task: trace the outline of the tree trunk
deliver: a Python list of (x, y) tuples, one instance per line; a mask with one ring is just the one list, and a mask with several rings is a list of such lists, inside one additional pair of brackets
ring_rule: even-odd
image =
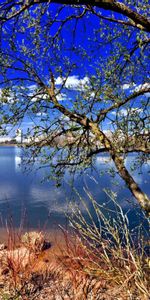
[(55, 94), (55, 83), (53, 74), (51, 72), (51, 88), (47, 87), (46, 89), (48, 94), (49, 94), (51, 100), (54, 104), (57, 109), (71, 120), (91, 130), (91, 131), (95, 136), (97, 140), (101, 143), (110, 154), (120, 175), (127, 185), (134, 197), (136, 198), (140, 205), (142, 209), (144, 209), (149, 215), (150, 211), (150, 202), (147, 195), (140, 189), (126, 168), (124, 164), (124, 160), (117, 151), (119, 149), (115, 149), (108, 137), (101, 131), (98, 124), (94, 122), (92, 122), (85, 116), (81, 116), (83, 115), (76, 114), (70, 111), (61, 104), (58, 101)]
[(107, 149), (111, 156), (119, 173), (119, 174), (125, 182), (132, 194), (137, 200), (143, 210), (144, 209), (149, 215), (150, 213), (150, 201), (148, 197), (140, 188), (134, 180), (126, 168), (124, 164), (124, 160), (117, 151), (112, 145), (110, 140), (101, 132), (97, 124), (92, 123), (88, 124), (90, 125), (91, 130), (96, 137), (101, 143)]
[(124, 164), (124, 159), (117, 154), (117, 156), (114, 152), (111, 156), (119, 173), (122, 178), (126, 183), (126, 184), (135, 198), (136, 198), (142, 208), (149, 214), (150, 212), (150, 201), (148, 197), (140, 188), (134, 180), (132, 176), (130, 174), (126, 168)]

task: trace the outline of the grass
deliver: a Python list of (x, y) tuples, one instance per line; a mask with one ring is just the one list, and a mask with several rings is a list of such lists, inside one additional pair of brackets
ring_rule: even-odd
[[(71, 233), (62, 228), (65, 243), (59, 245), (59, 250), (57, 254), (55, 252), (55, 261), (53, 271), (51, 267), (52, 259), (51, 253), (47, 252), (43, 255), (39, 244), (35, 245), (37, 247), (38, 253), (31, 242), (31, 236), (27, 232), (22, 240), (22, 231), (23, 226), (21, 226), (18, 232), (14, 231), (13, 224), (7, 226), (8, 244), (8, 248), (6, 254), (6, 266), (9, 270), (9, 277), (7, 278), (8, 288), (7, 293), (3, 291), (2, 300), (34, 299), (38, 299), (40, 295), (40, 290), (45, 284), (52, 289), (49, 293), (56, 293), (64, 298), (66, 291), (69, 295), (70, 299), (89, 299), (93, 300), (98, 299), (102, 299), (103, 295), (110, 299), (149, 300), (149, 260), (147, 252), (148, 242), (142, 224), (131, 230), (128, 215), (117, 202), (114, 194), (110, 193), (108, 195), (110, 199), (111, 209), (96, 202), (89, 191), (85, 190), (90, 201), (90, 210), (84, 200), (79, 195), (81, 206), (73, 206), (71, 210), (73, 212), (68, 216), (70, 225)], [(42, 256), (47, 263), (47, 269), (40, 267)], [(148, 220), (143, 212), (144, 219), (148, 225)], [(19, 250), (26, 245), (24, 253)], [(28, 263), (24, 263), (27, 257)], [(38, 297), (35, 297), (38, 289)], [(38, 269), (38, 273), (33, 271)]]
[[(0, 292), (0, 299), (5, 300), (9, 300), (30, 299), (35, 292), (37, 288), (32, 282), (33, 274), (34, 274), (34, 270), (37, 266), (39, 262), (39, 256), (41, 252), (40, 246), (41, 246), (45, 235), (41, 232), (28, 232), (24, 233), (24, 222), (23, 218), (19, 228), (17, 229), (14, 228), (12, 219), (11, 217), (6, 225), (7, 245), (7, 249), (4, 250), (4, 254), (1, 261), (2, 275), (4, 275), (5, 283), (5, 287)], [(40, 273), (44, 273), (43, 269)], [(42, 283), (42, 276), (41, 281)]]
[[(149, 260), (147, 252), (148, 242), (142, 224), (130, 231), (130, 225), (127, 213), (124, 213), (123, 210), (116, 200), (114, 195), (109, 193), (109, 197), (111, 202), (111, 210), (96, 202), (89, 191), (85, 189), (92, 207), (89, 209), (84, 200), (78, 195), (84, 211), (77, 206), (72, 209), (72, 215), (69, 217), (70, 225), (74, 232), (72, 238), (63, 229), (66, 242), (66, 251), (64, 255), (64, 265), (69, 269), (73, 276), (74, 280), (78, 274), (85, 274), (96, 277), (99, 281), (111, 284), (112, 290), (116, 291), (117, 295), (123, 293), (124, 291), (126, 299), (149, 299)], [(148, 218), (143, 214), (144, 218), (148, 225)], [(95, 217), (93, 217), (91, 210), (95, 212)], [(69, 263), (66, 263), (66, 258), (68, 259)]]

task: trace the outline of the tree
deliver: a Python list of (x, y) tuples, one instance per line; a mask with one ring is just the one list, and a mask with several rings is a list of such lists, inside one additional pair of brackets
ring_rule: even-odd
[[(129, 152), (139, 152), (137, 163), (142, 164), (147, 161), (150, 152), (149, 141), (148, 109), (150, 86), (147, 79), (148, 65), (148, 54), (150, 23), (147, 16), (147, 1), (136, 1), (136, 7), (134, 1), (125, 0), (125, 4), (114, 0), (102, 1), (94, 1), (92, 6), (90, 1), (70, 1), (70, 5), (64, 1), (56, 1), (36, 0), (16, 2), (7, 0), (0, 6), (1, 32), (1, 131), (5, 133), (7, 125), (15, 126), (23, 121), (26, 116), (31, 117), (33, 125), (26, 134), (31, 136), (29, 151), (31, 151), (30, 162), (34, 162), (36, 156), (42, 156), (42, 162), (44, 166), (50, 166), (55, 173), (60, 179), (66, 168), (74, 171), (78, 168), (84, 168), (92, 163), (96, 154), (106, 152), (110, 155), (118, 172), (144, 211), (150, 212), (150, 206), (148, 197), (135, 181), (125, 166), (125, 158)], [(68, 101), (62, 101), (65, 93)], [(45, 151), (45, 147), (50, 148), (50, 151)], [(37, 115), (41, 121), (37, 123)], [(57, 160), (53, 159), (57, 152)]]

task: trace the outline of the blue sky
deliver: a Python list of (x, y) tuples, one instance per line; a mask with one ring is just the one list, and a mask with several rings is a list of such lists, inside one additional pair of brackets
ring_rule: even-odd
[[(65, 89), (62, 90), (60, 95), (58, 95), (58, 100), (63, 102), (62, 103), (70, 107), (77, 95), (81, 94), (84, 85), (89, 85), (89, 77), (96, 74), (96, 67), (99, 68), (99, 71), (103, 72), (100, 61), (107, 64), (107, 60), (115, 55), (117, 50), (115, 44), (111, 44), (104, 45), (104, 43), (112, 31), (112, 37), (115, 30), (118, 35), (118, 42), (127, 49), (133, 48), (133, 44), (136, 40), (136, 31), (130, 36), (128, 36), (128, 31), (125, 31), (123, 36), (119, 37), (123, 28), (113, 23), (106, 22), (109, 27), (102, 30), (102, 36), (100, 36), (99, 28), (101, 28), (100, 21), (96, 16), (89, 15), (91, 16), (86, 18), (81, 19), (76, 23), (75, 19), (66, 24), (61, 34), (60, 45), (61, 48), (61, 39), (64, 39), (64, 43), (60, 53), (57, 48), (58, 60), (58, 65), (63, 69), (66, 65), (66, 58), (70, 58), (70, 63), (76, 65), (70, 73), (68, 79)], [(60, 70), (57, 70), (55, 65), (53, 65), (53, 60), (55, 57), (55, 46), (52, 50), (49, 46), (46, 51), (46, 55), (43, 55), (43, 51), (44, 47), (49, 45), (49, 38), (55, 34), (60, 22), (51, 26), (47, 33), (47, 41), (44, 36), (44, 28), (54, 16), (60, 5), (50, 5), (50, 9), (45, 13), (41, 19), (41, 28), (34, 39), (32, 39), (32, 34), (35, 28), (29, 27), (31, 20), (27, 20), (24, 25), (18, 24), (17, 33), (15, 40), (15, 44), (16, 50), (10, 49), (10, 43), (9, 34), (12, 35), (13, 21), (8, 22), (5, 28), (7, 32), (3, 41), (2, 47), (4, 51), (13, 54), (22, 46), (28, 47), (31, 51), (35, 52), (35, 43), (38, 43), (38, 39), (42, 40), (40, 49), (36, 51), (36, 59), (33, 63), (34, 66), (43, 80), (47, 83), (49, 74), (49, 65), (55, 73), (56, 85), (58, 88), (61, 83)], [(146, 83), (142, 69), (141, 72), (135, 72), (133, 82), (133, 88), (129, 84), (131, 79), (131, 75), (126, 75), (126, 78), (121, 82), (120, 90), (127, 95), (144, 81)], [(21, 125), (20, 125), (24, 132), (35, 123), (37, 124), (41, 122), (41, 110), (35, 114), (29, 114), (24, 117)], [(67, 6), (60, 14), (58, 18), (63, 21), (69, 15), (74, 13), (74, 9)], [(9, 78), (19, 77), (26, 78), (23, 72), (16, 70), (14, 74), (9, 68), (8, 73)], [(31, 57), (28, 58), (22, 54), (19, 49), (17, 56), (22, 59), (31, 62)], [(27, 82), (25, 87), (28, 87), (29, 93), (34, 89), (34, 81), (32, 82)], [(109, 119), (103, 125), (103, 130), (108, 130), (112, 129)], [(133, 109), (140, 109), (140, 99), (133, 103)], [(14, 66), (19, 68), (22, 64), (16, 60), (14, 62)], [(104, 16), (109, 16), (110, 12), (102, 10)], [(115, 117), (115, 111), (110, 116), (113, 120)], [(126, 110), (124, 107), (121, 113), (126, 114)], [(72, 46), (74, 47), (74, 51), (69, 51)], [(95, 32), (96, 41), (94, 38), (93, 29)], [(76, 29), (75, 34), (73, 31), (75, 25)], [(34, 12), (32, 9), (31, 13), (34, 17)], [(85, 55), (81, 56), (85, 50), (86, 51)], [(2, 82), (1, 89), (5, 86)], [(13, 130), (10, 134), (11, 135), (15, 134)], [(146, 63), (145, 59), (142, 64)], [(148, 93), (145, 97), (149, 97)], [(42, 116), (44, 119), (44, 112)]]
[[(79, 76), (75, 75), (71, 76), (69, 76), (68, 80), (66, 83), (66, 88), (63, 89), (61, 93), (57, 96), (58, 101), (60, 101), (63, 105), (67, 106), (71, 106), (72, 102), (77, 96), (78, 92), (80, 94), (81, 90), (84, 89), (85, 84), (86, 82), (88, 86), (88, 77), (84, 77), (80, 78)], [(39, 111), (35, 114), (29, 113), (31, 114), (27, 114), (19, 125), (19, 128), (21, 128), (24, 134), (33, 126), (35, 126), (43, 123), (44, 125), (45, 121), (43, 121), (47, 118), (47, 114)], [(102, 128), (104, 131), (108, 131), (113, 130), (112, 124), (110, 120), (106, 119), (102, 124)], [(126, 84), (121, 87), (128, 93), (126, 94), (131, 93), (131, 91), (137, 90), (141, 87), (139, 86), (131, 86), (127, 84)], [(137, 112), (138, 114), (142, 114), (143, 110), (140, 105), (140, 101), (139, 103), (136, 101), (132, 108), (133, 113)], [(122, 117), (126, 117), (128, 112), (128, 108), (126, 107), (122, 107), (119, 112), (119, 116)], [(8, 125), (7, 128), (9, 132), (9, 136), (12, 137), (16, 134), (15, 133), (17, 126), (13, 127), (13, 130), (11, 125)], [(116, 112), (114, 109), (108, 116), (111, 120), (115, 120), (116, 116)], [(60, 85), (62, 80), (60, 77), (57, 77), (55, 82), (56, 82), (58, 89)], [(57, 112), (53, 111), (53, 113), (51, 110), (51, 120), (57, 116)], [(150, 97), (150, 93), (146, 93), (146, 98)], [(30, 86), (30, 89), (32, 90), (36, 87), (34, 86)], [(0, 138), (0, 141), (4, 140), (6, 138)], [(33, 98), (33, 102), (38, 100)], [(69, 122), (68, 118), (65, 122)], [(91, 97), (93, 96), (91, 93)]]

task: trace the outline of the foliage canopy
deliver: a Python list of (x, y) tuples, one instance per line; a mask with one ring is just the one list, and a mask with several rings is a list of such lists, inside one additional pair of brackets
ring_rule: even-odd
[[(87, 1), (56, 1), (37, 0), (15, 1), (5, 0), (0, 6), (1, 34), (1, 54), (0, 59), (1, 75), (0, 117), (1, 131), (4, 135), (8, 129), (20, 124), (27, 118), (33, 121), (26, 134), (30, 139), (29, 144), (31, 153), (30, 162), (34, 162), (35, 158), (42, 155), (42, 164), (51, 167), (51, 171), (61, 178), (67, 166), (71, 171), (91, 165), (96, 154), (105, 152), (109, 153), (119, 174), (123, 179), (128, 187), (143, 209), (150, 212), (150, 206), (148, 197), (135, 181), (125, 166), (125, 158), (129, 152), (138, 152), (138, 161), (140, 165), (146, 163), (150, 152), (149, 141), (149, 116), (148, 111), (150, 87), (148, 80), (148, 63), (150, 23), (148, 19), (148, 1), (125, 1), (121, 2), (110, 0)], [(54, 149), (47, 154), (44, 146)], [(57, 154), (57, 160), (53, 159)]]

